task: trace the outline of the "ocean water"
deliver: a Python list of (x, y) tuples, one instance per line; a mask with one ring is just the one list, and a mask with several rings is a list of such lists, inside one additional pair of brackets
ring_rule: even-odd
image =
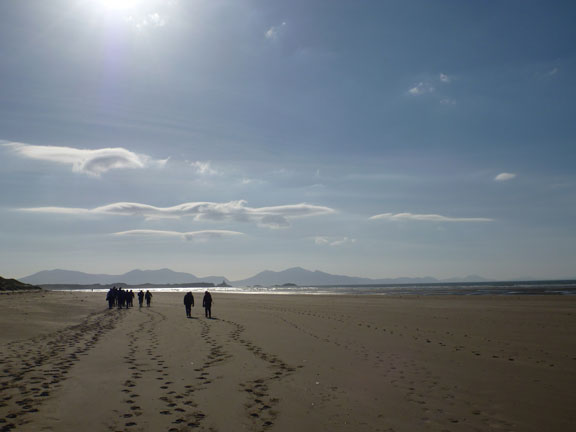
[[(203, 288), (197, 287), (185, 288), (166, 287), (144, 288), (153, 292), (204, 292), (207, 288), (210, 292), (219, 293), (250, 294), (272, 294), (293, 295), (297, 294), (314, 295), (418, 295), (422, 296), (429, 295), (576, 295), (576, 280), (567, 280), (563, 281), (530, 281), (506, 282), (456, 283), (416, 284), (382, 285), (364, 285), (306, 286), (252, 287), (215, 287)], [(94, 292), (104, 292), (109, 289), (86, 289), (78, 288), (73, 291)], [(130, 288), (136, 292), (141, 288)]]

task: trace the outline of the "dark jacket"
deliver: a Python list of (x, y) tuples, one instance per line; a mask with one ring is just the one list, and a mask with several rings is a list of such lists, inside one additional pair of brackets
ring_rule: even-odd
[(184, 301), (183, 301), (185, 305), (189, 305), (194, 306), (194, 298), (192, 293), (190, 292), (188, 292), (184, 297)]
[(210, 293), (206, 292), (203, 298), (203, 307), (211, 307), (211, 305), (213, 301)]

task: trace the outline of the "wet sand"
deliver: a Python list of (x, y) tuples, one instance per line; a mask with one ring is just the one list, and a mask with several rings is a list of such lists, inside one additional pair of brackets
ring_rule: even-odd
[(567, 431), (576, 428), (576, 411), (573, 406), (576, 383), (576, 297), (558, 296), (475, 297), (214, 295), (213, 320), (204, 319), (200, 294), (195, 294), (196, 306), (187, 320), (181, 294), (155, 293), (151, 308), (108, 311), (102, 293), (29, 293), (0, 295), (0, 431), (348, 431)]

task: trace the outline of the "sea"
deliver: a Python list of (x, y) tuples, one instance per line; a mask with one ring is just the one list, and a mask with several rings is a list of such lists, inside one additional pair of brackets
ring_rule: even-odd
[[(455, 283), (409, 284), (365, 285), (296, 286), (288, 285), (269, 287), (143, 287), (127, 287), (135, 292), (141, 289), (153, 292), (202, 292), (206, 290), (215, 293), (252, 294), (301, 295), (393, 295), (416, 295), (420, 296), (435, 295), (464, 295), (468, 296), (501, 295), (576, 295), (576, 280), (555, 280), (553, 281), (534, 281)], [(104, 292), (109, 288), (91, 288), (87, 289), (79, 287), (78, 288), (61, 290), (65, 291)]]

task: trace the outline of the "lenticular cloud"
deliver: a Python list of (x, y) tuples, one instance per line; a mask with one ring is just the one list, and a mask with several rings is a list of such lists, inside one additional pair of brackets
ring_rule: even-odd
[(323, 215), (336, 212), (332, 208), (303, 203), (299, 204), (254, 208), (246, 206), (246, 201), (239, 200), (224, 203), (204, 202), (191, 202), (169, 207), (158, 207), (140, 203), (120, 202), (98, 207), (91, 209), (60, 207), (49, 207), (27, 208), (21, 210), (32, 212), (77, 215), (112, 215), (135, 216), (143, 217), (147, 219), (175, 218), (188, 217), (198, 221), (211, 221), (232, 220), (240, 222), (254, 222), (270, 228), (281, 228), (289, 226), (289, 219), (293, 218)]
[(114, 235), (121, 236), (132, 236), (155, 237), (178, 237), (188, 241), (206, 241), (210, 240), (244, 235), (241, 232), (225, 230), (207, 230), (188, 232), (167, 231), (161, 230), (149, 230), (141, 229), (139, 230), (132, 230), (114, 233)]
[(499, 182), (512, 180), (513, 179), (516, 177), (516, 174), (512, 173), (508, 173), (504, 172), (497, 175), (494, 179), (494, 180)]
[(494, 220), (490, 218), (473, 218), (451, 217), (435, 214), (423, 214), (401, 213), (394, 214), (392, 213), (385, 213), (370, 217), (371, 220), (405, 221), (417, 221), (440, 222), (491, 222)]
[(154, 166), (163, 166), (167, 160), (155, 160), (146, 155), (134, 153), (124, 148), (105, 148), (92, 150), (86, 149), (80, 149), (69, 147), (32, 145), (12, 142), (4, 144), (10, 148), (19, 155), (28, 158), (53, 162), (71, 165), (74, 172), (97, 176), (112, 169), (127, 169), (144, 168)]

